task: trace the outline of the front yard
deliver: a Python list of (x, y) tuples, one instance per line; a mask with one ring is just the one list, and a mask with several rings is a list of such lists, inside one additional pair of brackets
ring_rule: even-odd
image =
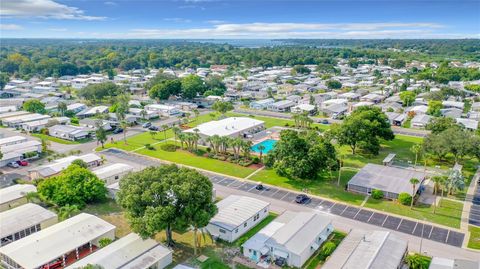
[(480, 227), (473, 226), (469, 226), (470, 236), (468, 244), (468, 248), (476, 249), (480, 250)]

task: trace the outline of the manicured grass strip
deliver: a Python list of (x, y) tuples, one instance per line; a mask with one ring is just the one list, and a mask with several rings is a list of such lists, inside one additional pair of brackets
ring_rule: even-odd
[(257, 233), (275, 219), (278, 215), (274, 213), (270, 212), (268, 216), (255, 226), (240, 237), (234, 242), (234, 245), (239, 246), (239, 247), (249, 239)]
[(469, 225), (470, 236), (468, 244), (468, 248), (476, 249), (480, 249), (480, 227), (470, 226)]
[(323, 178), (308, 180), (302, 180), (290, 179), (277, 175), (273, 169), (264, 169), (253, 175), (250, 179), (254, 181), (259, 181), (268, 184), (299, 191), (307, 189), (309, 193), (344, 202), (356, 205), (360, 205), (364, 199), (363, 195), (351, 193), (344, 190), (345, 184), (356, 174), (357, 169), (343, 168), (341, 175), (340, 185), (337, 187), (337, 180), (338, 172), (332, 172), (331, 178), (327, 172)]
[(57, 143), (62, 144), (80, 144), (80, 142), (78, 141), (74, 141), (66, 140), (55, 137), (49, 136), (50, 135), (40, 134), (31, 134), (32, 136), (37, 137), (41, 139), (43, 139)]
[(333, 242), (335, 244), (336, 248), (346, 236), (346, 234), (338, 231), (333, 231), (328, 240), (322, 244), (322, 246), (317, 251), (305, 264), (304, 268), (307, 269), (315, 269), (320, 265), (324, 263), (329, 256), (325, 255), (322, 251), (322, 247), (325, 243), (329, 242)]
[(437, 206), (435, 215), (433, 212), (433, 205), (429, 205), (421, 204), (417, 205), (412, 209), (408, 206), (402, 205), (394, 201), (378, 200), (370, 198), (365, 205), (366, 207), (399, 215), (443, 225), (455, 228), (460, 228), (461, 216), (463, 208), (463, 203), (445, 199), (441, 199)]
[(236, 164), (200, 156), (194, 154), (180, 149), (174, 152), (169, 152), (165, 151), (160, 148), (161, 144), (159, 144), (154, 146), (155, 150), (142, 149), (135, 152), (137, 153), (172, 162), (176, 163), (190, 166), (223, 174), (233, 176), (240, 177), (244, 178), (255, 171), (255, 169), (241, 166)]

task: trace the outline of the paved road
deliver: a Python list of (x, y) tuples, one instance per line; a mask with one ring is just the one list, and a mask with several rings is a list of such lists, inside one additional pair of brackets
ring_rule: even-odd
[[(305, 209), (313, 209), (357, 222), (376, 226), (378, 228), (383, 228), (406, 234), (415, 237), (422, 238), (455, 247), (461, 247), (463, 243), (465, 235), (458, 231), (422, 223), (403, 218), (380, 213), (366, 209), (325, 200), (318, 198), (313, 198), (308, 204), (298, 206)], [(255, 195), (267, 199), (271, 199), (288, 203), (293, 204), (297, 193), (295, 192), (275, 187), (272, 187), (267, 190), (259, 191), (255, 189), (255, 184), (251, 182), (243, 181), (230, 177), (218, 175), (213, 173), (201, 172), (209, 177), (216, 187), (221, 186), (226, 187), (236, 193), (242, 192), (248, 195)], [(109, 149), (101, 153), (132, 162), (137, 162), (149, 166), (157, 166), (163, 163), (159, 160), (156, 160), (151, 158), (130, 153), (115, 149)]]

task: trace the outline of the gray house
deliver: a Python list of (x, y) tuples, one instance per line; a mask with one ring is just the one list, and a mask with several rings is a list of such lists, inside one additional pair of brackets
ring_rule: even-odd
[(382, 190), (385, 199), (397, 199), (400, 193), (412, 193), (412, 185), (410, 182), (411, 177), (419, 179), (420, 183), (415, 186), (415, 192), (418, 192), (422, 184), (425, 177), (424, 173), (413, 170), (402, 168), (372, 164), (370, 163), (365, 166), (348, 182), (347, 187), (348, 191), (356, 192), (361, 194), (370, 195), (373, 189)]

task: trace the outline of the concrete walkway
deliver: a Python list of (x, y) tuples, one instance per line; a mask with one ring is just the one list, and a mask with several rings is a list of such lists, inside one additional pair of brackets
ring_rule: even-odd
[[(468, 234), (468, 230), (470, 211), (473, 204), (472, 201), (476, 187), (478, 181), (480, 177), (480, 168), (479, 168), (473, 178), (467, 191), (466, 196), (467, 197), (464, 203), (464, 207), (462, 213), (461, 221), (461, 225), (460, 229)], [(469, 199), (468, 197), (473, 197)]]

